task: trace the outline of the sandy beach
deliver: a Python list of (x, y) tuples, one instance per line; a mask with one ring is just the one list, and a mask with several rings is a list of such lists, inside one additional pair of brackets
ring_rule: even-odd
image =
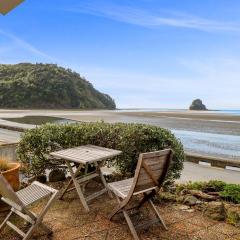
[(157, 124), (159, 126), (172, 129), (181, 130), (195, 131), (200, 132), (214, 133), (232, 135), (240, 135), (240, 116), (229, 115), (225, 114), (208, 112), (202, 111), (201, 112), (191, 111), (176, 112), (172, 111), (173, 112), (119, 112), (118, 115), (125, 116), (129, 118), (142, 118), (151, 124)]
[(112, 111), (104, 110), (83, 111), (75, 110), (0, 110), (0, 118), (10, 118), (28, 116), (51, 116), (74, 120), (77, 121), (102, 121), (111, 122), (140, 123), (148, 124), (170, 129), (183, 143), (185, 150), (189, 152), (222, 157), (232, 159), (240, 160), (240, 116), (217, 112), (206, 111), (202, 112), (196, 111), (169, 111), (119, 110)]
[(240, 135), (240, 115), (233, 115), (207, 111), (188, 111), (190, 110), (182, 111), (138, 111), (130, 110), (126, 111), (122, 110), (111, 111), (105, 110), (94, 110), (90, 111), (76, 110), (10, 110), (0, 109), (0, 118), (10, 118), (28, 116), (54, 116), (79, 121), (99, 121), (103, 120), (109, 122), (135, 122), (151, 124), (170, 129), (193, 131), (231, 135)]

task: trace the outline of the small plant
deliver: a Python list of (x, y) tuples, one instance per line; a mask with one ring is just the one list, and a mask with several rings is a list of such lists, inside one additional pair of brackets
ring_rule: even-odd
[(238, 184), (226, 184), (226, 185), (223, 190), (223, 191), (220, 192), (220, 196), (225, 199), (225, 200), (230, 201), (234, 203), (240, 203), (240, 185)]
[(0, 159), (0, 172), (2, 172), (8, 170), (9, 170), (9, 164), (7, 160), (5, 159)]
[(192, 181), (189, 182), (185, 184), (181, 184), (177, 185), (177, 187), (176, 191), (179, 192), (180, 192), (185, 189), (188, 190), (202, 190), (204, 186), (207, 183), (203, 182), (190, 182)]
[(217, 180), (211, 180), (208, 182), (191, 182), (191, 181), (185, 184), (181, 184), (177, 185), (177, 192), (179, 192), (183, 190), (183, 189), (190, 190), (200, 190), (204, 192), (220, 192), (224, 190), (224, 188), (227, 184), (225, 182)]
[(217, 180), (210, 180), (210, 181), (206, 183), (202, 190), (205, 192), (220, 192), (224, 190), (224, 188), (227, 184), (225, 182)]
[(240, 215), (236, 209), (234, 211), (234, 209), (232, 210), (228, 210), (227, 215), (227, 221), (228, 223), (236, 226), (240, 226), (239, 223), (240, 225)]

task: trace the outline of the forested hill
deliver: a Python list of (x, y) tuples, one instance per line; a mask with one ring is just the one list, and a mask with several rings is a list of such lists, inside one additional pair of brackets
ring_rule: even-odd
[(84, 109), (115, 109), (115, 101), (108, 95), (102, 93), (95, 89), (92, 84), (78, 74), (69, 69), (66, 69), (53, 64), (39, 64), (22, 63), (13, 65), (4, 64), (0, 64), (0, 108), (19, 108), (28, 109), (32, 108), (51, 109), (77, 108)]

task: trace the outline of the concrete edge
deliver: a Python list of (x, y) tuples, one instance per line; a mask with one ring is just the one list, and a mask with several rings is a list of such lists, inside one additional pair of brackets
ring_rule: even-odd
[(19, 132), (23, 132), (27, 129), (19, 127), (11, 126), (0, 124), (0, 128), (3, 129), (5, 129)]
[(193, 153), (186, 152), (185, 155), (185, 161), (191, 162), (199, 164), (199, 162), (203, 162), (210, 163), (212, 167), (217, 167), (222, 168), (231, 167), (240, 168), (240, 160), (235, 160), (224, 158), (209, 156), (202, 155)]
[(5, 142), (0, 144), (0, 149), (3, 148), (7, 147), (16, 146), (18, 145), (18, 142), (9, 143)]

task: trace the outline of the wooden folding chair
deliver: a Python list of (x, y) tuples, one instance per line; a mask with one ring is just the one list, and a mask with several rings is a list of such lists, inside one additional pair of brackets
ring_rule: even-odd
[[(170, 163), (172, 159), (173, 154), (171, 149), (167, 149), (165, 150), (140, 154), (134, 178), (124, 180), (107, 184), (109, 188), (115, 195), (118, 201), (118, 206), (114, 210), (109, 217), (110, 221), (116, 213), (123, 213), (130, 230), (134, 238), (134, 239), (138, 240), (139, 238), (133, 223), (129, 215), (130, 210), (136, 209), (138, 210), (142, 207), (144, 203), (149, 203), (150, 207), (156, 215), (157, 219), (163, 226), (167, 231), (167, 228), (159, 212), (156, 207), (152, 201), (152, 199), (159, 191), (164, 181), (167, 174)], [(130, 202), (135, 195), (142, 196), (137, 206), (133, 207), (129, 207)], [(155, 222), (148, 222), (148, 226), (154, 223)]]
[[(8, 204), (11, 208), (10, 212), (0, 226), (0, 231), (7, 225), (20, 235), (22, 236), (23, 240), (30, 239), (34, 231), (38, 226), (44, 230), (48, 234), (53, 233), (50, 229), (42, 223), (43, 218), (46, 213), (53, 202), (56, 198), (58, 191), (48, 186), (42, 184), (36, 181), (35, 181), (29, 186), (15, 193), (12, 188), (5, 178), (0, 173), (0, 193), (2, 196), (1, 200)], [(12, 214), (15, 214), (22, 218), (30, 224), (30, 226), (27, 232), (24, 232), (11, 222), (9, 220)], [(50, 197), (48, 202), (38, 215), (30, 211), (29, 208), (32, 204), (46, 197)]]

